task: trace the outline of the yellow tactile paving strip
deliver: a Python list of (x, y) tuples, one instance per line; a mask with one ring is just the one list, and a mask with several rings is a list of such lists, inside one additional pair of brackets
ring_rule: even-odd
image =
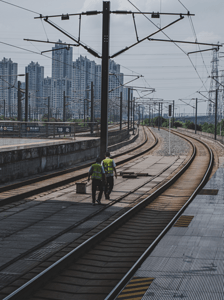
[(194, 217), (195, 216), (186, 216), (182, 215), (177, 221), (174, 225), (174, 227), (188, 227)]
[(116, 299), (120, 299), (125, 300), (130, 299), (135, 300), (141, 300), (147, 290), (151, 284), (153, 282), (154, 278), (134, 277), (126, 286), (120, 294)]

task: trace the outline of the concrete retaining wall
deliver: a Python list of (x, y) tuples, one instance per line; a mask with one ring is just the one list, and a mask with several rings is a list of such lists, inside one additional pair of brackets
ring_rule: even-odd
[(139, 137), (139, 133), (138, 129), (135, 130), (137, 131), (134, 136), (129, 136), (129, 139), (125, 140), (122, 142), (109, 146), (108, 149), (111, 153), (111, 151), (116, 151), (116, 150), (129, 144), (135, 142), (138, 137)]
[[(123, 129), (125, 130), (110, 132), (108, 134), (108, 146), (114, 145), (118, 143), (125, 141), (123, 140), (128, 140), (129, 138), (129, 137), (128, 133), (126, 129)], [(114, 150), (109, 150), (112, 151)]]
[[(10, 146), (4, 150), (0, 148), (0, 183), (12, 181), (16, 179), (23, 178), (49, 171), (66, 168), (81, 162), (96, 158), (100, 152), (100, 141), (99, 137), (94, 139), (89, 139), (82, 141), (69, 141), (67, 140), (58, 142), (56, 141), (52, 142), (40, 143), (30, 145), (18, 146)], [(109, 137), (109, 145), (116, 144), (116, 149), (119, 148), (130, 142), (128, 140), (127, 130), (112, 132)], [(110, 151), (114, 151), (115, 149), (109, 148)]]
[(36, 146), (31, 148), (27, 147), (24, 149), (12, 150), (4, 152), (0, 152), (0, 183), (16, 180), (15, 179), (26, 177), (48, 171), (65, 168), (73, 165), (80, 162), (95, 158), (98, 155), (100, 147), (100, 139), (93, 139), (89, 140), (77, 142), (68, 142), (63, 144), (48, 146)]

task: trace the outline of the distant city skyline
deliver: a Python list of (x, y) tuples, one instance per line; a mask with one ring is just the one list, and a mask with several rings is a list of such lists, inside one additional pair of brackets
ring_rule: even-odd
[[(25, 73), (28, 73), (29, 109), (29, 117), (39, 119), (46, 113), (48, 105), (48, 97), (50, 102), (50, 116), (63, 119), (64, 102), (66, 102), (66, 109), (67, 113), (66, 118), (90, 117), (91, 83), (93, 83), (94, 101), (94, 109), (96, 117), (100, 117), (101, 81), (101, 65), (96, 64), (96, 62), (80, 55), (74, 62), (71, 48), (61, 45), (62, 41), (58, 39), (58, 43), (52, 49), (52, 68), (51, 77), (44, 77), (44, 67), (37, 62), (31, 61), (25, 68)], [(18, 81), (21, 81), (21, 88), (25, 88), (25, 82), (22, 82), (17, 75), (18, 64), (10, 59), (3, 58), (0, 67), (0, 76), (5, 76), (5, 81), (0, 77), (0, 87), (5, 88), (7, 91), (0, 93), (0, 101), (5, 100), (6, 108), (5, 112), (6, 116), (17, 117)], [(124, 91), (124, 96), (127, 95), (123, 86), (123, 75), (120, 71), (120, 65), (111, 60), (109, 62), (109, 100), (110, 98), (109, 108), (119, 114), (120, 93)], [(13, 77), (10, 73), (6, 73), (5, 69), (14, 70)], [(11, 93), (5, 93), (10, 90), (14, 91), (12, 99)], [(24, 102), (22, 102), (22, 109), (24, 115)], [(14, 80), (13, 86), (9, 84)], [(124, 104), (127, 99), (124, 97)]]
[[(116, 57), (116, 63), (121, 66), (121, 72), (125, 75), (139, 74), (145, 76), (134, 82), (140, 86), (150, 86), (157, 91), (151, 96), (167, 100), (174, 100), (178, 111), (193, 113), (194, 100), (192, 98), (200, 98), (198, 109), (199, 114), (207, 111), (207, 100), (196, 92), (201, 91), (207, 97), (210, 86), (212, 51), (187, 55), (188, 52), (200, 50), (198, 46), (181, 43), (171, 43), (146, 40)], [(25, 38), (35, 39), (55, 42), (59, 39), (71, 43), (70, 39), (45, 22), (34, 18), (40, 15), (58, 15), (68, 13), (79, 13), (87, 11), (102, 11), (102, 0), (65, 1), (53, 0), (44, 0), (34, 1), (20, 0), (18, 5), (18, 1), (14, 0), (7, 1), (20, 7), (16, 7), (0, 1), (0, 15), (1, 33), (0, 37), (1, 49), (1, 56), (9, 58), (18, 63), (18, 72), (22, 73), (27, 65), (32, 61), (36, 62), (45, 67), (45, 77), (51, 77), (51, 54), (47, 53), (40, 55), (42, 51), (51, 50), (50, 44), (24, 41)], [(157, 1), (149, 0), (145, 1), (135, 0), (131, 1), (123, 0), (111, 0), (111, 11), (122, 10), (147, 12), (178, 13), (193, 13), (193, 17), (183, 16), (185, 18), (152, 37), (158, 39), (167, 39), (183, 41), (195, 41), (215, 44), (224, 42), (224, 20), (223, 16), (224, 6), (223, 0), (216, 0), (212, 1), (206, 0), (173, 0), (167, 1), (163, 0)], [(128, 15), (121, 15), (111, 14), (110, 35), (110, 56), (136, 42), (136, 34), (132, 17)], [(101, 54), (102, 47), (102, 14), (97, 16), (82, 16), (81, 41)], [(136, 15), (137, 36), (141, 39), (154, 32), (160, 28), (178, 19), (179, 15), (174, 16), (162, 15), (157, 19), (152, 19), (150, 15)], [(51, 19), (70, 34), (79, 37), (79, 20), (78, 15), (64, 21), (59, 18)], [(94, 58), (84, 49), (80, 47), (73, 47), (73, 61), (81, 55), (91, 60)], [(220, 71), (224, 69), (224, 60), (220, 54), (219, 67)], [(214, 48), (206, 46), (200, 46), (201, 50)], [(100, 59), (94, 59), (97, 65), (101, 63)], [(124, 77), (124, 82), (128, 81), (129, 77)], [(186, 104), (177, 99), (185, 99)], [(134, 92), (136, 98), (138, 93)], [(224, 51), (220, 47), (220, 52)]]

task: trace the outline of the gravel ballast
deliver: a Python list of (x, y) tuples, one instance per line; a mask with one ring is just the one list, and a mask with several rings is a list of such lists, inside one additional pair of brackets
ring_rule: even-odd
[[(188, 142), (185, 140), (171, 133), (170, 134), (170, 155), (175, 156), (183, 155), (187, 155), (190, 150), (190, 146)], [(157, 128), (152, 128), (151, 126), (151, 128), (155, 135), (160, 137), (162, 141), (161, 147), (156, 151), (152, 154), (154, 155), (165, 156), (169, 156), (169, 132), (162, 129), (158, 130)]]

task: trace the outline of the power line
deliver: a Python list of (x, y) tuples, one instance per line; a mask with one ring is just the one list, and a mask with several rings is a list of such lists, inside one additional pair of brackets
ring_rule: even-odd
[[(196, 72), (203, 85), (205, 84), (204, 83), (199, 74), (196, 67), (195, 66), (190, 58), (184, 50), (178, 45), (177, 44), (176, 42), (172, 41), (172, 39), (162, 30), (160, 31), (172, 42), (186, 55), (187, 55), (187, 56)], [(137, 7), (129, 0), (126, 0), (132, 5), (149, 21), (158, 29), (160, 29), (159, 26), (158, 26), (153, 22)], [(179, 1), (182, 5), (183, 5), (183, 4)], [(204, 85), (205, 88), (206, 90), (206, 88)], [(185, 8), (186, 10), (186, 7)]]
[[(61, 61), (48, 56), (32, 50), (29, 50), (25, 48), (20, 47), (13, 45), (3, 42), (0, 41), (0, 43), (16, 48), (21, 50), (30, 52), (36, 54), (40, 55), (55, 61), (62, 63)], [(95, 75), (97, 77), (101, 78), (101, 76), (94, 73), (88, 72), (90, 71), (85, 70), (85, 73), (87, 73), (91, 75)], [(70, 66), (79, 70), (81, 70), (81, 65), (80, 68), (76, 66), (71, 65), (63, 62), (64, 65), (66, 65)], [(39, 52), (39, 49), (30, 42), (32, 46), (33, 45)], [(131, 69), (125, 68), (133, 72), (135, 71), (130, 70)], [(125, 86), (125, 83), (122, 85)], [(122, 67), (124, 67), (123, 65)], [(142, 75), (141, 76), (142, 78)]]
[[(189, 19), (190, 21), (190, 23), (192, 27), (192, 30), (195, 36), (195, 40), (197, 41), (197, 37), (193, 22), (192, 17), (191, 19), (191, 15)], [(200, 52), (200, 53), (202, 60), (202, 61), (204, 65), (208, 75), (209, 75), (209, 74), (208, 70), (204, 61), (204, 58), (202, 52)], [(198, 45), (198, 49), (201, 50), (200, 47), (200, 45)]]
[(3, 0), (0, 0), (0, 1), (15, 7), (28, 11), (36, 14), (40, 15), (40, 13), (38, 13), (29, 9), (16, 5)]
[(41, 23), (43, 27), (45, 34), (47, 38), (47, 41), (49, 41), (49, 39), (45, 28), (43, 22), (42, 18), (41, 21)]
[[(61, 62), (61, 61), (54, 58), (48, 56), (44, 54), (42, 54), (38, 52), (24, 48), (17, 46), (7, 43), (0, 41), (0, 43), (14, 48), (29, 52), (35, 54), (40, 55), (47, 58), (57, 62), (59, 62), (65, 65), (70, 66), (72, 67), (81, 70), (76, 66), (74, 66), (70, 64), (63, 62)], [(88, 72), (90, 71), (85, 71), (85, 73), (87, 73), (91, 75), (94, 75), (100, 78), (102, 77), (94, 73)]]
[(189, 10), (185, 7), (187, 6), (183, 6), (185, 5), (179, 0), (178, 1), (188, 12)]
[[(138, 7), (133, 4), (130, 0), (127, 0), (130, 4), (134, 6), (146, 19), (154, 25), (157, 29), (161, 30), (162, 33), (171, 41), (172, 41), (170, 37), (158, 26), (152, 21), (142, 12), (140, 11), (142, 10), (138, 9)], [(187, 55), (187, 54), (177, 43), (173, 42), (179, 49)]]

